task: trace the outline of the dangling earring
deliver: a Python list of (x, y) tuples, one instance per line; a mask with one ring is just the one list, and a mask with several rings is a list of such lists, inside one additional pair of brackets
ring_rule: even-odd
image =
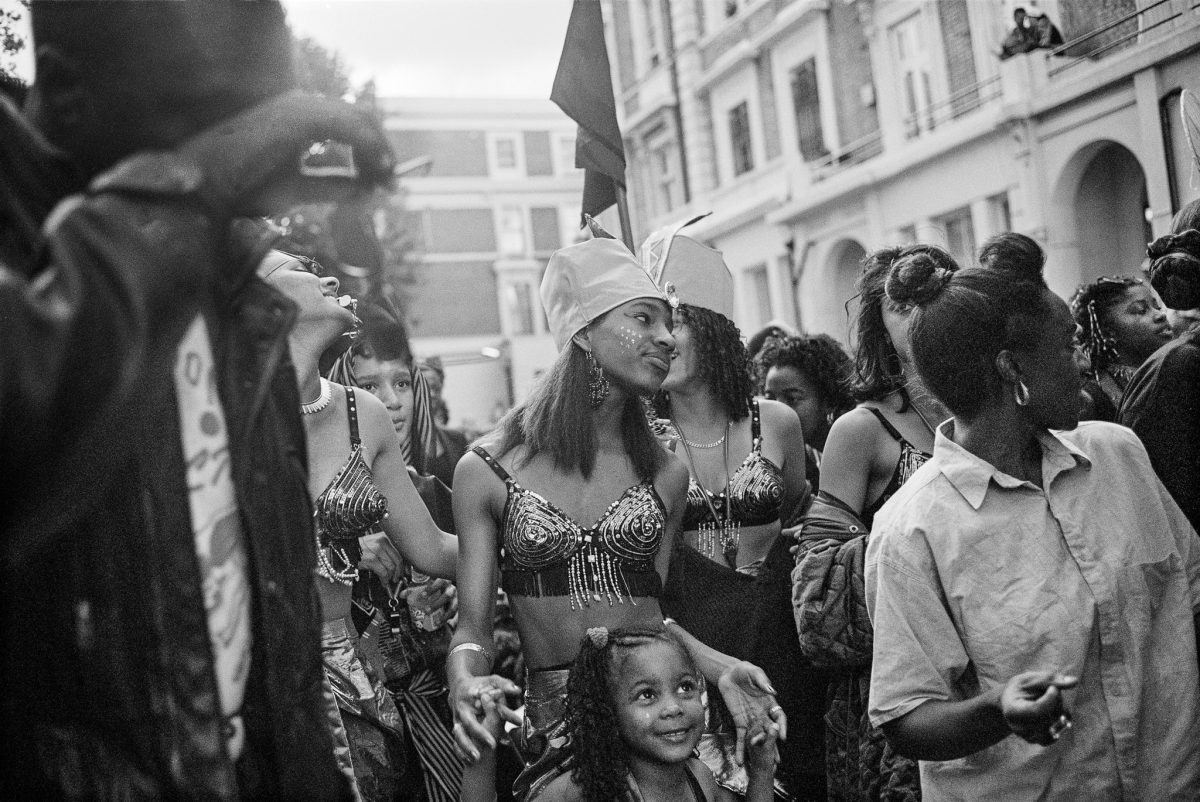
[(1023, 381), (1018, 379), (1013, 391), (1015, 401), (1018, 406), (1027, 406), (1030, 402), (1030, 391)]
[(589, 373), (588, 385), (591, 408), (596, 409), (600, 407), (609, 394), (610, 390), (609, 382), (604, 375), (603, 370), (598, 364), (590, 351), (585, 351), (587, 357)]

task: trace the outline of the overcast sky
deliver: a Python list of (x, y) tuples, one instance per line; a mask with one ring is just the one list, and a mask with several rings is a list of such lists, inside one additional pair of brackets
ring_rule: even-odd
[[(289, 20), (298, 35), (309, 36), (342, 56), (356, 85), (374, 76), (379, 96), (419, 96), (548, 98), (562, 45), (571, 7), (571, 0), (284, 0)], [(32, 55), (29, 47), (16, 61), (22, 76), (32, 79)], [(21, 11), (15, 0), (0, 0), (0, 9)]]
[(299, 35), (307, 35), (342, 55), (356, 84), (374, 76), (379, 96), (519, 97), (548, 99), (571, 8), (571, 0), (284, 0), (291, 25)]

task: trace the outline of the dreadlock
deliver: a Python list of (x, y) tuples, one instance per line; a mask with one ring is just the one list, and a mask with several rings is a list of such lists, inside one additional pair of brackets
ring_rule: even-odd
[(853, 370), (852, 361), (835, 339), (825, 334), (812, 335), (802, 335), (769, 340), (756, 360), (758, 374), (765, 380), (766, 374), (771, 367), (789, 367), (806, 377), (815, 385), (822, 405), (832, 410), (835, 415), (840, 415), (855, 406), (849, 387), (849, 380)]
[(568, 732), (572, 762), (572, 780), (579, 786), (588, 802), (609, 802), (622, 796), (626, 788), (626, 779), (630, 769), (628, 750), (620, 736), (611, 675), (630, 651), (657, 641), (667, 643), (676, 648), (694, 671), (694, 661), (682, 644), (664, 628), (623, 628), (611, 630), (599, 627), (587, 630), (568, 679), (565, 723)]
[[(722, 314), (704, 308), (681, 304), (678, 308), (682, 322), (688, 326), (695, 353), (695, 363), (701, 376), (710, 386), (731, 421), (738, 421), (748, 417), (753, 389), (750, 371), (750, 363), (737, 326)], [(661, 391), (655, 398), (656, 411), (660, 417), (671, 418), (669, 394)]]
[(1109, 333), (1111, 311), (1120, 301), (1128, 289), (1142, 283), (1140, 279), (1122, 276), (1101, 277), (1092, 283), (1080, 286), (1072, 297), (1070, 307), (1073, 318), (1080, 328), (1079, 341), (1089, 358), (1093, 375), (1106, 370), (1120, 359), (1116, 338)]

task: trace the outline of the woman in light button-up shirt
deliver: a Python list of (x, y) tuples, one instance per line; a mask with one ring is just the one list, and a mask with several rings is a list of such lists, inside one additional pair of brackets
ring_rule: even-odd
[(1116, 799), (1196, 800), (1200, 792), (1200, 704), (1195, 617), (1200, 608), (1200, 540), (1152, 472), (1144, 449), (1129, 430), (1101, 422), (1078, 424), (1078, 375), (1072, 343), (1075, 328), (1066, 306), (1040, 279), (1044, 255), (1029, 238), (1007, 233), (985, 246), (991, 269), (893, 271), (887, 287), (893, 301), (916, 305), (909, 332), (916, 365), (928, 386), (955, 415), (937, 432), (934, 455), (878, 514), (866, 558), (867, 595), (875, 630), (870, 716), (899, 751), (920, 760), (925, 800)]

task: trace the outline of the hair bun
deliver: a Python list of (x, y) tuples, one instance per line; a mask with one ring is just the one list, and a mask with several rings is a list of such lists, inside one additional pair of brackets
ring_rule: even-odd
[(918, 250), (904, 252), (892, 263), (884, 287), (887, 297), (894, 303), (906, 306), (922, 305), (937, 297), (950, 280), (957, 266), (949, 254), (934, 246), (925, 246)]
[(1200, 307), (1200, 231), (1192, 228), (1176, 234), (1166, 235), (1155, 240), (1147, 247), (1147, 253), (1153, 261), (1149, 269), (1150, 283), (1170, 309), (1189, 309)]

